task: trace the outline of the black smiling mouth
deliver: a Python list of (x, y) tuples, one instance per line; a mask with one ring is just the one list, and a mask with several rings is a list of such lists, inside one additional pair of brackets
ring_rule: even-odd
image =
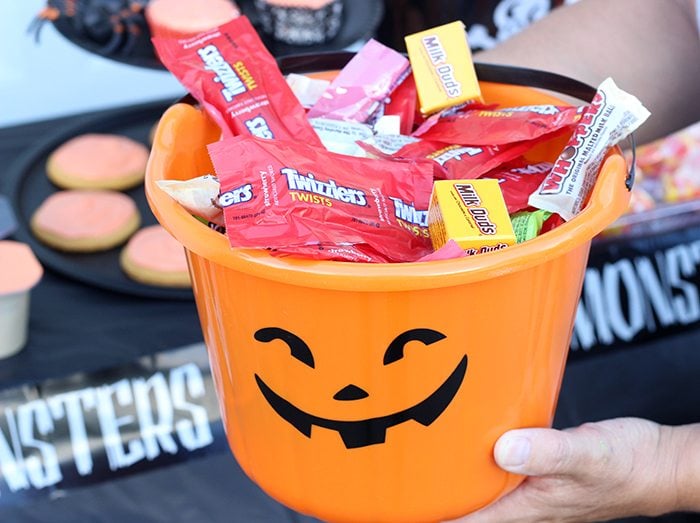
[(409, 420), (414, 420), (425, 426), (429, 426), (438, 418), (451, 402), (462, 383), (466, 373), (468, 360), (466, 354), (450, 375), (436, 391), (419, 403), (405, 410), (385, 416), (355, 421), (341, 421), (323, 418), (306, 413), (293, 405), (270, 389), (256, 373), (255, 377), (256, 381), (263, 395), (275, 412), (307, 437), (311, 438), (311, 430), (314, 425), (337, 431), (348, 449), (384, 443), (387, 429)]

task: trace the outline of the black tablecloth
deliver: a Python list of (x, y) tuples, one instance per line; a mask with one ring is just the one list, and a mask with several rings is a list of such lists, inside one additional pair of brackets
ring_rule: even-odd
[[(62, 276), (49, 270), (32, 293), (28, 345), (17, 355), (0, 362), (0, 389), (127, 364), (142, 356), (202, 341), (194, 302), (190, 301), (144, 298), (96, 288)], [(67, 491), (28, 503), (0, 508), (0, 521), (105, 522), (140, 521), (233, 522), (256, 522), (313, 521), (283, 507), (268, 497), (246, 478), (228, 452), (223, 450), (159, 468)], [(555, 425), (561, 427), (618, 416), (639, 416), (670, 424), (679, 424), (700, 421), (700, 330), (696, 329), (633, 347), (571, 361), (566, 370)], [(0, 130), (0, 193), (5, 193), (12, 183), (7, 174), (13, 172), (11, 164), (37, 140), (75, 122), (78, 117), (69, 117)], [(700, 522), (700, 517), (676, 515), (653, 519), (660, 522)], [(647, 518), (635, 518), (634, 522), (651, 521)]]
[[(203, 341), (194, 301), (144, 298), (93, 287), (62, 276), (47, 268), (39, 285), (32, 290), (28, 342), (22, 352), (0, 362), (0, 390), (86, 372), (94, 372), (130, 364), (140, 357)], [(45, 499), (33, 499), (26, 503), (0, 507), (0, 520), (11, 522), (158, 522), (163, 521), (210, 522), (223, 521), (258, 522), (313, 521), (280, 505), (266, 495), (244, 475), (229, 452), (225, 449), (196, 459), (90, 486), (65, 491)], [(0, 168), (0, 194), (7, 194), (7, 188), (14, 183), (7, 173), (18, 173), (12, 164), (38, 141), (78, 121), (83, 115), (0, 129)], [(115, 111), (104, 111), (105, 115), (113, 115)]]

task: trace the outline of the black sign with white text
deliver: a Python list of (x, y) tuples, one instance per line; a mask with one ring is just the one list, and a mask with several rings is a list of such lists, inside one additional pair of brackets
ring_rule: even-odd
[(614, 349), (629, 348), (640, 342), (680, 332), (700, 325), (700, 224), (691, 222), (685, 227), (637, 238), (593, 242), (573, 334), (570, 359)]
[(65, 489), (115, 478), (121, 475), (192, 458), (199, 454), (225, 448), (225, 440), (204, 345), (197, 345), (144, 358), (132, 365), (101, 373), (79, 374), (63, 379), (0, 391), (0, 505), (17, 503), (37, 495), (46, 495), (55, 489)]

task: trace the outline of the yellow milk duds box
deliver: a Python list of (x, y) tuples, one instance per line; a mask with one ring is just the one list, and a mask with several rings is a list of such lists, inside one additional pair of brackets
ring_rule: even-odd
[(421, 113), (428, 114), (475, 99), (481, 100), (481, 93), (467, 40), (464, 24), (459, 21), (450, 23), (406, 36), (405, 41), (417, 89)]
[(429, 231), (434, 249), (438, 249), (451, 239), (455, 241), (470, 255), (499, 250), (516, 243), (516, 238), (498, 180), (492, 179), (477, 179), (475, 180), (438, 180), (434, 182), (428, 214)]

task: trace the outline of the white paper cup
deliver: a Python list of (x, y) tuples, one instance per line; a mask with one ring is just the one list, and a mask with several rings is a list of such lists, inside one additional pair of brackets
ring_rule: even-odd
[(27, 338), (30, 296), (30, 291), (25, 291), (16, 293), (0, 296), (0, 358), (5, 358), (14, 355), (26, 344)]
[(30, 291), (39, 281), (43, 273), (41, 266), (28, 245), (19, 242), (9, 241), (0, 241), (0, 358), (6, 358), (18, 353), (27, 343), (30, 297)]

